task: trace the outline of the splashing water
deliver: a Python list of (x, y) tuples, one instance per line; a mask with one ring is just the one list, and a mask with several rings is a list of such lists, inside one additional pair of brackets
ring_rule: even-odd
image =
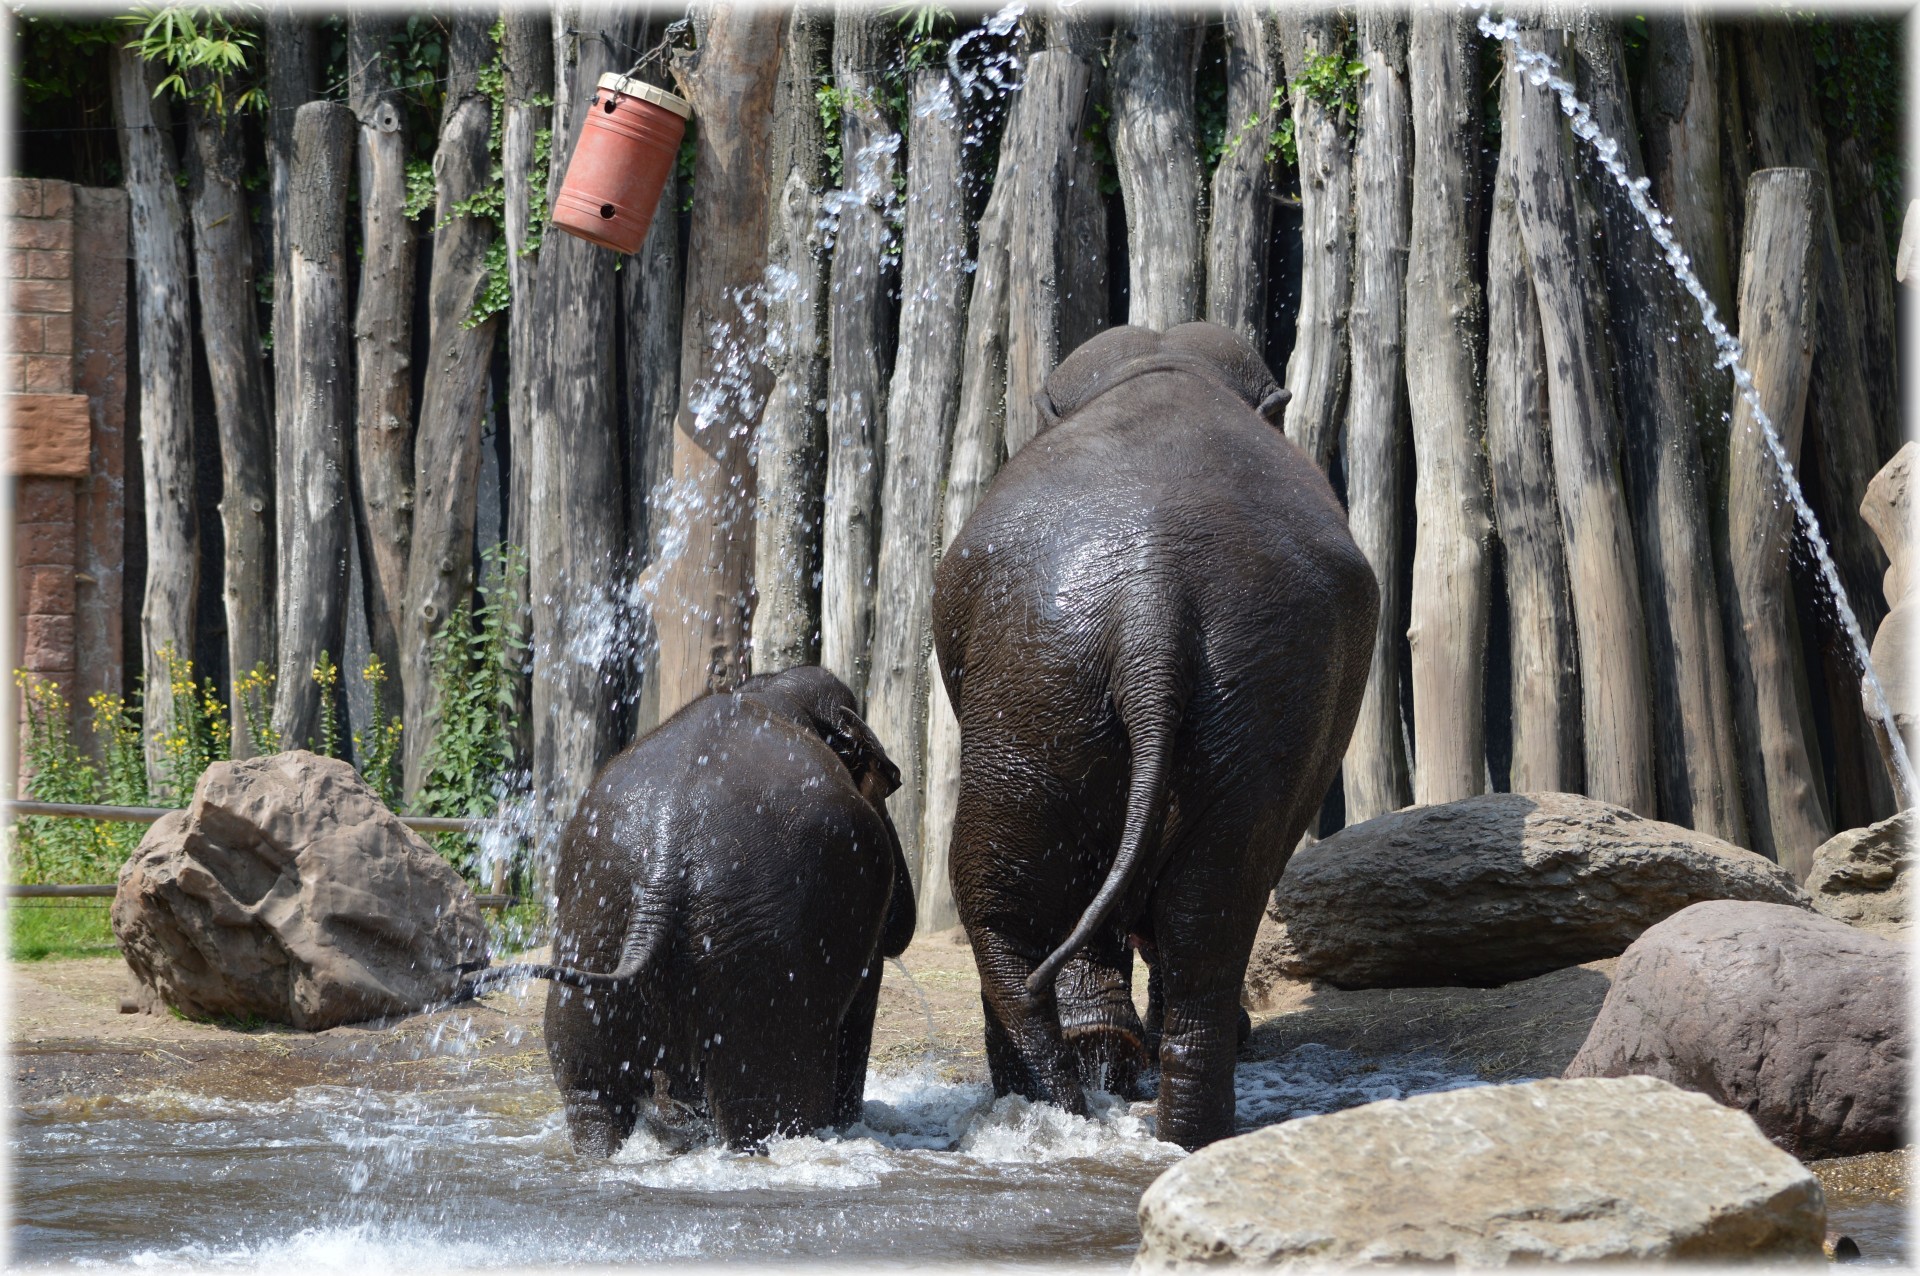
[(1718, 316), (1717, 308), (1672, 230), (1673, 221), (1650, 200), (1650, 179), (1630, 176), (1618, 140), (1604, 136), (1590, 109), (1548, 54), (1524, 48), (1519, 39), (1521, 28), (1513, 18), (1496, 21), (1484, 10), (1487, 0), (1466, 0), (1467, 6), (1480, 11), (1476, 23), (1481, 34), (1514, 50), (1514, 72), (1555, 94), (1575, 136), (1587, 145), (1623, 192), (1662, 253), (1672, 274), (1698, 304), (1702, 324), (1716, 345), (1716, 366), (1730, 369), (1737, 390), (1749, 406), (1805, 538), (1813, 550), (1822, 581), (1845, 630), (1871, 696), (1873, 712), (1885, 728), (1900, 786), (1906, 796), (1920, 793), (1908, 754), (1885, 692), (1872, 665), (1868, 643), (1843, 586), (1820, 526), (1806, 499), (1778, 430), (1763, 406), (1753, 379), (1742, 363), (1743, 347)]

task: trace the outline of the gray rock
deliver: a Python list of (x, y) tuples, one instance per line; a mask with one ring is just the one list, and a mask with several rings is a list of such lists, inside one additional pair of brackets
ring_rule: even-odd
[(154, 1000), (197, 1018), (258, 1018), (312, 1030), (414, 1011), (453, 992), (458, 964), (485, 956), (486, 934), (473, 896), (457, 873), (387, 809), (348, 764), (301, 751), (211, 766), (199, 781), (189, 808), (158, 820), (122, 870), (110, 917), (129, 966)]
[(1826, 916), (1890, 937), (1904, 936), (1909, 929), (1908, 886), (1904, 871), (1909, 867), (1915, 829), (1914, 811), (1908, 810), (1865, 828), (1843, 831), (1816, 850), (1805, 886), (1816, 910)]
[(1143, 1238), (1135, 1270), (1166, 1270), (1224, 1263), (1298, 1269), (1408, 1263), (1494, 1266), (1508, 1263), (1819, 1258), (1825, 1226), (1825, 1201), (1813, 1173), (1765, 1141), (1746, 1117), (1649, 1077), (1616, 1080), (1540, 1081), (1391, 1100), (1274, 1126), (1206, 1147), (1162, 1175), (1143, 1195), (1140, 1211)]
[(1295, 855), (1282, 875), (1270, 910), (1275, 922), (1249, 964), (1256, 971), (1323, 979), (1343, 988), (1503, 984), (1623, 952), (1647, 927), (1697, 901), (1733, 897), (1809, 907), (1790, 873), (1765, 858), (1705, 834), (1639, 816), (1623, 808), (1574, 794), (1488, 794), (1451, 803), (1408, 808), (1342, 830)]
[(1627, 951), (1588, 1039), (1566, 1070), (1567, 1077), (1615, 1077), (1632, 1074), (1662, 1078), (1749, 1114), (1774, 1143), (1804, 1160), (1888, 1150), (1901, 1145), (1908, 1045), (1906, 953), (1900, 945), (1814, 913), (1763, 903), (1722, 901), (1694, 905), (1652, 928)]

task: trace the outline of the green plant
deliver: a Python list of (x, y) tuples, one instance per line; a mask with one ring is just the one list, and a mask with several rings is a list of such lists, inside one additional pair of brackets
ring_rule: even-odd
[(339, 681), (339, 670), (328, 653), (323, 648), (310, 675), (319, 689), (319, 723), (320, 735), (317, 742), (309, 738), (308, 748), (323, 756), (334, 758), (339, 757), (340, 732), (335, 700)]
[[(514, 681), (525, 655), (524, 619), (515, 598), (526, 571), (524, 555), (515, 547), (500, 545), (485, 551), (477, 604), (461, 602), (430, 642), (431, 679), (441, 713), (425, 758), (424, 775), (414, 806), (423, 814), (476, 818), (493, 815), (513, 772)], [(445, 834), (436, 839), (440, 852), (464, 873), (472, 873), (479, 846), (466, 834)]]
[(180, 656), (170, 644), (163, 646), (160, 653), (166, 668), (170, 715), (167, 732), (160, 739), (161, 795), (172, 804), (185, 806), (201, 774), (213, 762), (230, 758), (230, 727), (226, 708), (211, 678), (195, 687), (192, 662)]
[(258, 42), (254, 34), (231, 21), (227, 10), (193, 6), (171, 6), (138, 10), (122, 19), (141, 31), (127, 46), (146, 61), (161, 63), (170, 72), (156, 85), (155, 96), (166, 92), (222, 115), (238, 110), (263, 109), (268, 103), (263, 87), (241, 81), (248, 71), (248, 55)]
[(7, 908), (8, 959), (16, 962), (113, 956), (119, 949), (109, 921), (109, 902), (104, 900), (13, 901)]
[(280, 736), (272, 725), (274, 674), (262, 663), (242, 676), (233, 688), (234, 696), (240, 708), (244, 728), (253, 753), (263, 755), (279, 752), (281, 748)]
[(402, 718), (397, 714), (386, 716), (385, 687), (389, 675), (378, 655), (371, 655), (360, 676), (370, 692), (374, 723), (365, 739), (357, 732), (353, 734), (354, 754), (360, 761), (360, 773), (389, 809), (398, 809), (400, 802), (399, 748), (403, 730)]
[(436, 196), (434, 178), (431, 162), (427, 160), (409, 160), (406, 165), (406, 178), (407, 192), (403, 210), (405, 217), (410, 220), (417, 219), (434, 207)]
[(97, 794), (99, 800), (112, 805), (143, 806), (151, 802), (139, 716), (132, 711), (121, 696), (100, 692), (89, 698), (89, 706), (92, 710), (90, 730), (101, 748), (104, 759), (104, 771)]

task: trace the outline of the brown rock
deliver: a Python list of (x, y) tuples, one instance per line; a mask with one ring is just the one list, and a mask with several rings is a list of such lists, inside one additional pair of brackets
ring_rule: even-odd
[(1908, 887), (1904, 873), (1909, 864), (1915, 831), (1913, 810), (1906, 810), (1866, 828), (1843, 831), (1817, 849), (1805, 886), (1815, 909), (1825, 916), (1890, 937), (1904, 937), (1909, 930)]
[(1752, 899), (1809, 907), (1789, 873), (1765, 858), (1705, 834), (1639, 816), (1623, 808), (1574, 794), (1494, 794), (1395, 812), (1340, 831), (1295, 855), (1280, 880), (1270, 911), (1274, 922), (1250, 961), (1250, 969), (1325, 980), (1344, 988), (1502, 984), (1621, 953), (1648, 927), (1696, 901), (1721, 898)]
[(1649, 930), (1623, 955), (1595, 1026), (1564, 1075), (1570, 1078), (1644, 1075), (1662, 1078), (1748, 1113), (1774, 1143), (1804, 1160), (1887, 1150), (1901, 1145), (1908, 1046), (1905, 953), (1895, 943), (1809, 911), (1758, 902), (1715, 901), (1691, 906)]
[(113, 928), (134, 973), (165, 1003), (194, 1018), (255, 1017), (312, 1030), (414, 1011), (453, 992), (457, 965), (486, 956), (486, 934), (473, 896), (455, 871), (391, 814), (347, 763), (295, 751), (236, 763), (216, 763), (202, 776), (189, 809), (158, 820), (122, 870), (111, 914)]

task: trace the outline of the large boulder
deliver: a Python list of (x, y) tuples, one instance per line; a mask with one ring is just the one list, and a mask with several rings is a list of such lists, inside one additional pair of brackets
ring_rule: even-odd
[(1623, 808), (1574, 794), (1491, 794), (1391, 813), (1335, 833), (1292, 857), (1269, 909), (1273, 922), (1249, 964), (1252, 969), (1327, 981), (1344, 988), (1501, 984), (1621, 953), (1649, 926), (1693, 903), (1724, 897), (1809, 907), (1790, 873), (1765, 858), (1705, 834), (1637, 815)]
[(1771, 904), (1724, 901), (1694, 905), (1649, 930), (1623, 955), (1590, 1036), (1564, 1073), (1568, 1078), (1640, 1075), (1662, 1078), (1748, 1113), (1774, 1143), (1804, 1160), (1888, 1150), (1901, 1145), (1908, 1046), (1906, 955), (1900, 945), (1814, 913)]
[(1920, 566), (1912, 552), (1916, 526), (1913, 509), (1912, 482), (1916, 461), (1920, 461), (1920, 443), (1909, 440), (1870, 482), (1859, 510), (1880, 541), (1890, 564), (1883, 576), (1883, 593), (1890, 609), (1874, 633), (1870, 658), (1911, 760), (1920, 765), (1920, 678), (1914, 670), (1920, 656), (1920, 601), (1915, 595), (1920, 579)]
[(300, 750), (246, 761), (214, 764), (202, 775), (188, 809), (159, 819), (121, 871), (110, 918), (129, 965), (151, 996), (193, 1018), (257, 1018), (311, 1030), (410, 1012), (453, 993), (458, 965), (485, 958), (486, 934), (473, 895), (452, 868), (390, 812), (348, 764)]
[(1914, 812), (1910, 809), (1863, 829), (1846, 830), (1825, 842), (1815, 853), (1805, 887), (1816, 910), (1826, 916), (1890, 937), (1904, 936), (1909, 928), (1908, 887), (1904, 874), (1909, 864), (1915, 829)]
[(1656, 1080), (1633, 1078), (1613, 1081), (1543, 1081), (1432, 1094), (1286, 1122), (1207, 1147), (1165, 1172), (1144, 1194), (1139, 1208), (1143, 1237), (1135, 1270), (1162, 1270), (1228, 1263), (1293, 1268), (1411, 1263), (1479, 1267), (1513, 1263), (1818, 1258), (1825, 1225), (1824, 1198), (1813, 1174), (1766, 1141), (1746, 1117)]

